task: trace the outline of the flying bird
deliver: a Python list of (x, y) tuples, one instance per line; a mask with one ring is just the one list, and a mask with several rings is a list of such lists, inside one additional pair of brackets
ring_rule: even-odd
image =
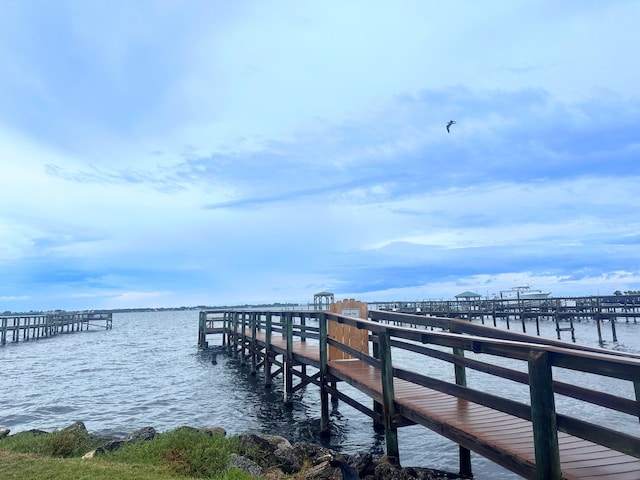
[(450, 133), (450, 127), (454, 124), (456, 124), (456, 122), (452, 120), (450, 120), (446, 125), (447, 132)]

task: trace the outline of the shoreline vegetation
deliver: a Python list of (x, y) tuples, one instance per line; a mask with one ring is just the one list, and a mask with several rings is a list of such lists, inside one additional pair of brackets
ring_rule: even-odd
[(319, 445), (303, 442), (291, 443), (283, 437), (275, 435), (259, 435), (248, 433), (230, 436), (220, 427), (205, 428), (181, 427), (160, 433), (151, 427), (146, 427), (121, 438), (106, 437), (89, 433), (83, 422), (79, 421), (67, 427), (51, 432), (31, 430), (10, 435), (10, 430), (0, 428), (0, 477), (4, 480), (68, 480), (173, 480), (178, 479), (249, 480), (254, 479), (277, 480), (379, 480), (386, 479), (409, 480), (438, 480), (463, 478), (456, 474), (428, 468), (401, 467), (391, 458), (373, 459), (370, 453), (359, 453), (352, 455), (341, 455)]

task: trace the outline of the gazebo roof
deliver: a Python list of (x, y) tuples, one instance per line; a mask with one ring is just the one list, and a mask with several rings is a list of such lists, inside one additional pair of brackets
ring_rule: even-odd
[(454, 297), (457, 298), (479, 298), (482, 296), (478, 294), (470, 291), (466, 291), (464, 292), (459, 294)]

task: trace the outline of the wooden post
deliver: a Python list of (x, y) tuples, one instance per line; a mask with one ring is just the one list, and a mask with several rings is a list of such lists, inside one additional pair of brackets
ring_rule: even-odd
[[(471, 454), (470, 450), (460, 445), (459, 448), (459, 457), (460, 475), (467, 478), (472, 478)], [(466, 368), (462, 365), (454, 364), (456, 384), (462, 386), (466, 387), (467, 384), (466, 379)], [(464, 358), (464, 349), (455, 347), (453, 349), (453, 354), (458, 357)]]
[[(300, 341), (303, 343), (307, 342), (306, 341), (306, 317), (304, 313), (299, 313), (300, 319), (300, 331), (301, 329), (300, 337)], [(303, 363), (301, 366), (302, 376), (306, 376), (307, 372), (307, 368), (306, 364)]]
[(560, 480), (562, 475), (561, 471), (557, 432), (557, 426), (551, 364), (548, 353), (543, 351), (532, 351), (528, 359), (529, 371), (529, 381), (531, 404), (531, 413), (533, 428), (536, 465), (536, 479), (541, 480)]
[(199, 314), (199, 340), (198, 344), (201, 349), (207, 348), (206, 341), (206, 312), (201, 311)]
[(246, 313), (242, 311), (241, 316), (241, 322), (240, 345), (240, 365), (246, 365), (246, 353), (245, 349), (246, 341)]
[(258, 314), (254, 312), (250, 314), (251, 336), (251, 367), (250, 374), (255, 375), (257, 371), (257, 363), (256, 359), (257, 353), (257, 343), (256, 339), (257, 333), (257, 320)]
[(556, 304), (555, 319), (556, 325), (557, 339), (561, 341), (561, 337), (560, 316), (560, 300), (556, 298)]
[[(635, 397), (637, 402), (640, 402), (640, 381), (634, 381), (633, 383), (634, 387)], [(640, 416), (639, 419), (640, 421)]]
[(496, 307), (496, 300), (493, 300), (492, 303), (492, 312), (493, 326), (495, 327), (497, 326)]
[(239, 338), (238, 327), (239, 313), (237, 312), (233, 312), (233, 357), (237, 358), (238, 354), (238, 348)]
[(284, 403), (289, 406), (292, 402), (293, 377), (292, 370), (293, 338), (292, 317), (290, 313), (283, 314), (283, 319), (285, 326), (284, 330), (286, 335), (286, 342), (287, 350), (284, 362)]
[(327, 318), (325, 313), (321, 311), (319, 318), (319, 343), (320, 377), (320, 394), (321, 410), (320, 433), (322, 435), (329, 435), (330, 431), (329, 426), (329, 398), (327, 390), (327, 374), (328, 348), (327, 337), (328, 339)]
[(523, 333), (526, 333), (526, 328), (525, 317), (526, 319), (525, 312), (525, 304), (524, 300), (519, 300), (520, 306), (520, 313), (522, 328)]
[(378, 334), (380, 353), (381, 375), (385, 433), (386, 447), (387, 456), (394, 457), (399, 461), (399, 453), (397, 429), (394, 425), (393, 420), (395, 413), (395, 407), (394, 403), (395, 397), (393, 379), (393, 368), (389, 333), (385, 330)]
[(233, 354), (234, 348), (235, 337), (235, 333), (234, 328), (235, 328), (234, 319), (234, 314), (231, 312), (225, 312), (224, 316), (226, 319), (225, 323), (227, 332), (227, 348), (229, 354)]
[(272, 327), (272, 313), (268, 312), (266, 315), (265, 347), (264, 360), (265, 382), (265, 388), (269, 388), (272, 386), (271, 369), (271, 349)]

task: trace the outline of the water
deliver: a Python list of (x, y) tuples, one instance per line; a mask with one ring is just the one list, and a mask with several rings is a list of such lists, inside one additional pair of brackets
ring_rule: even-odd
[[(200, 352), (197, 347), (198, 311), (166, 311), (114, 314), (112, 331), (96, 330), (15, 344), (9, 343), (0, 348), (0, 428), (9, 428), (15, 433), (35, 428), (46, 430), (59, 429), (81, 419), (92, 433), (121, 436), (148, 425), (163, 431), (186, 425), (199, 427), (221, 426), (231, 434), (246, 432), (276, 433), (295, 441), (304, 440), (322, 444), (341, 452), (371, 451), (376, 454), (384, 453), (384, 436), (374, 431), (370, 418), (341, 402), (332, 412), (331, 421), (332, 436), (327, 440), (319, 437), (319, 391), (311, 384), (296, 394), (292, 408), (282, 404), (281, 378), (275, 378), (272, 389), (264, 389), (262, 372), (253, 376), (235, 360), (220, 351), (215, 355), (217, 363), (212, 363), (211, 352)], [(458, 446), (420, 425), (399, 429), (400, 452), (404, 466), (421, 466), (453, 471), (458, 470)], [(527, 400), (528, 389), (487, 379), (486, 375), (468, 370), (468, 385), (475, 387), (479, 385), (508, 394), (511, 398)], [(472, 452), (472, 465), (477, 479), (515, 479), (519, 477)], [(605, 346), (627, 351), (640, 352), (639, 325), (620, 323), (617, 330), (619, 341)], [(638, 423), (607, 412), (582, 411), (587, 419), (599, 414), (602, 424), (615, 423), (637, 434)], [(594, 323), (576, 324), (578, 342), (597, 346), (597, 337)], [(429, 366), (429, 373), (450, 380), (452, 369), (448, 364)], [(609, 391), (632, 398), (633, 388), (612, 380)], [(340, 387), (366, 405), (371, 402), (360, 393), (341, 383)], [(556, 338), (552, 322), (541, 323), (544, 337)], [(572, 411), (572, 402), (558, 399), (558, 410)], [(558, 372), (558, 379), (572, 381), (572, 372)], [(397, 362), (411, 362), (410, 358), (399, 358)], [(611, 339), (610, 330), (605, 330), (605, 338)], [(529, 331), (535, 331), (535, 324), (529, 326)]]

